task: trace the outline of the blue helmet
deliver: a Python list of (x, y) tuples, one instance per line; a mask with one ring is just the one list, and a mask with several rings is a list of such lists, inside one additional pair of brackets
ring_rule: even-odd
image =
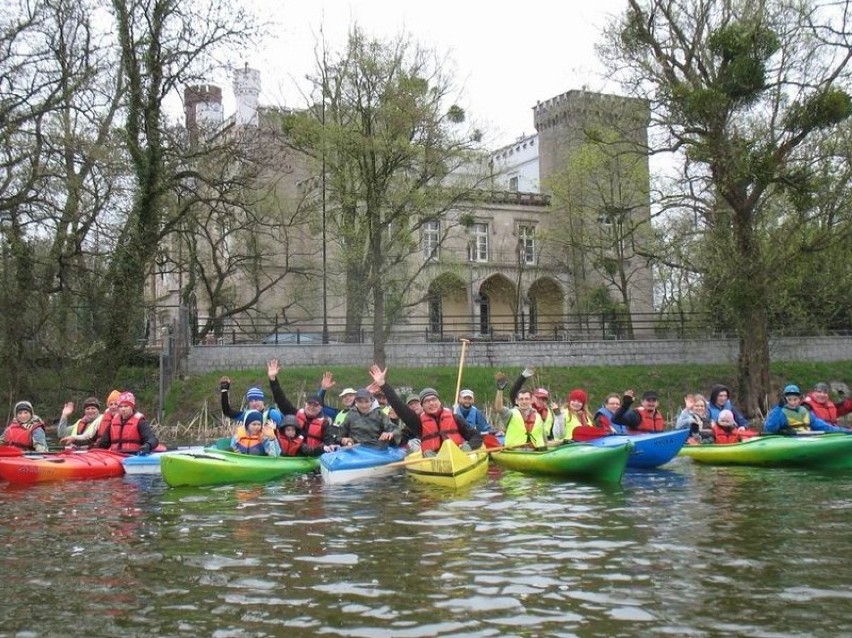
[(789, 384), (784, 388), (783, 392), (784, 396), (790, 395), (794, 395), (801, 396), (801, 391), (798, 386), (793, 384)]

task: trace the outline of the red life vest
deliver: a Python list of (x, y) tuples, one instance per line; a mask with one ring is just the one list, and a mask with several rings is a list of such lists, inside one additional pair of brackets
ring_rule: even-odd
[(448, 438), (460, 446), (464, 444), (465, 440), (460, 433), (458, 428), (458, 424), (452, 411), (446, 408), (442, 408), (437, 420), (435, 416), (429, 415), (424, 412), (420, 415), (421, 425), (421, 449), (424, 451), (433, 451), (437, 452), (440, 448), (443, 441)]
[(304, 441), (304, 437), (298, 436), (293, 439), (289, 439), (279, 432), (277, 437), (281, 448), (281, 452), (282, 456), (296, 456), (300, 450)]
[(101, 421), (99, 425), (97, 434), (94, 440), (96, 441), (102, 437), (110, 428), (112, 420), (118, 414), (113, 414), (108, 410), (103, 413)]
[(758, 435), (758, 432), (751, 430), (739, 430), (735, 428), (728, 430), (714, 423), (712, 427), (715, 444), (729, 444), (738, 443), (744, 440)]
[(660, 412), (656, 410), (650, 411), (640, 407), (635, 410), (640, 415), (641, 419), (637, 429), (641, 432), (660, 432), (664, 431), (665, 425), (663, 418)]
[(303, 434), (307, 447), (312, 448), (321, 447), (324, 443), (324, 434), (326, 426), (328, 422), (327, 418), (321, 414), (309, 420), (303, 409), (299, 409), (296, 416)]
[(803, 402), (809, 407), (816, 417), (833, 425), (837, 425), (838, 415), (837, 408), (832, 401), (827, 401), (824, 403), (819, 403), (813, 399), (811, 395), (808, 395)]
[(41, 420), (36, 421), (27, 427), (15, 420), (13, 420), (6, 429), (3, 436), (5, 444), (27, 450), (34, 450), (33, 437), (33, 432), (38, 429), (44, 430), (44, 424)]
[(117, 415), (110, 421), (110, 450), (121, 452), (139, 452), (143, 443), (139, 430), (139, 424), (144, 419), (144, 415), (140, 412), (136, 412), (125, 421), (122, 421), (121, 417)]

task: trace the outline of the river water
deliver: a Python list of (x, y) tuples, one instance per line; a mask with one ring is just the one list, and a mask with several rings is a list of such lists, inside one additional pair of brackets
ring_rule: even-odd
[(0, 483), (0, 575), (0, 636), (211, 636), (218, 638), (269, 636), (423, 637), (440, 636), (852, 636), (852, 569), (847, 562), (852, 544), (852, 476), (765, 469), (700, 467), (680, 458), (662, 470), (627, 472), (620, 486), (606, 487), (526, 476), (492, 467), (487, 480), (457, 493), (418, 484), (404, 475), (354, 485), (326, 486), (318, 476), (290, 478), (264, 485), (171, 489), (158, 476), (46, 484), (23, 488)]

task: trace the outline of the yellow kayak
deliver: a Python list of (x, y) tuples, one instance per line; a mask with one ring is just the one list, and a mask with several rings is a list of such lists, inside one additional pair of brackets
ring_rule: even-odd
[[(423, 457), (420, 451), (412, 453), (406, 457), (405, 463), (407, 474), (418, 481), (450, 488), (460, 488), (485, 477), (488, 469), (488, 454), (483, 451), (475, 452), (463, 452), (453, 441), (446, 439), (437, 454), (433, 457)], [(421, 463), (416, 461), (422, 459)]]

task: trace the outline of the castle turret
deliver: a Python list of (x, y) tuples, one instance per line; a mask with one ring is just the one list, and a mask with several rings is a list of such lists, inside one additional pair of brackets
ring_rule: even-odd
[(234, 71), (233, 88), (236, 102), (235, 121), (236, 125), (245, 125), (258, 126), (258, 104), (261, 85), (260, 80), (260, 74), (258, 70), (249, 68), (247, 63), (244, 68)]
[(196, 134), (199, 127), (214, 127), (220, 125), (223, 120), (222, 91), (220, 87), (213, 85), (197, 85), (187, 87), (184, 92), (185, 126), (192, 134)]

